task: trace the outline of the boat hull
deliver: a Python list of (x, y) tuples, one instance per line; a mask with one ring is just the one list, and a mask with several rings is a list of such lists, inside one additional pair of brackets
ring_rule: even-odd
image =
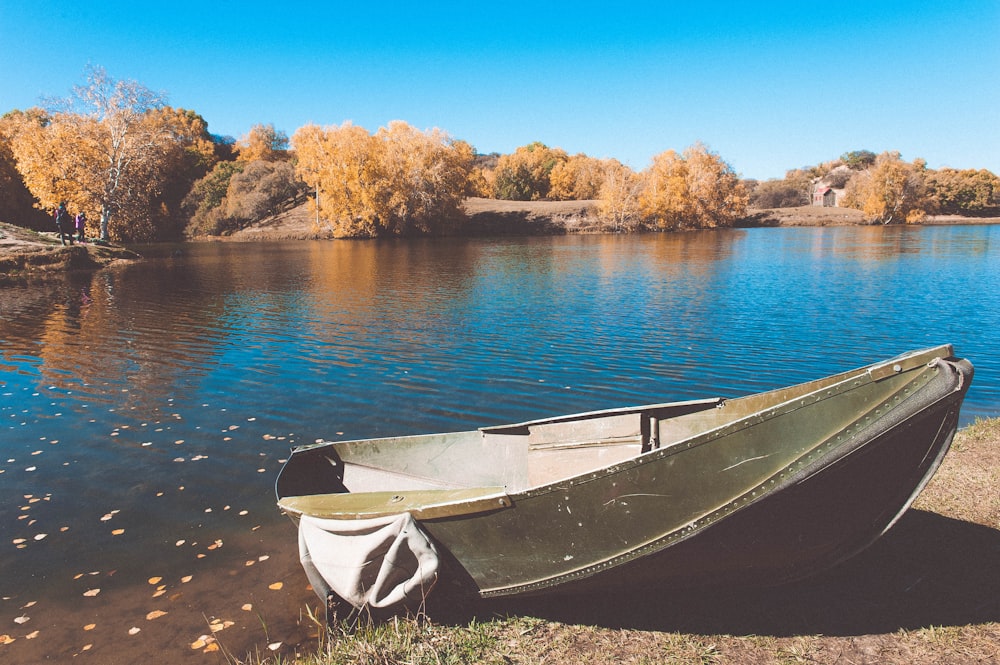
[[(404, 504), (439, 550), (446, 575), (484, 597), (579, 591), (649, 585), (675, 589), (719, 585), (774, 585), (813, 575), (863, 550), (894, 524), (937, 469), (956, 431), (960, 406), (973, 375), (972, 366), (945, 346), (905, 355), (891, 361), (782, 390), (730, 401), (713, 400), (615, 410), (447, 435), (312, 446), (295, 452), (278, 480), (278, 495), (330, 493), (321, 496), (281, 499), (285, 512), (354, 519), (384, 515), (382, 503)], [(447, 459), (450, 450), (482, 489), (435, 491), (429, 478), (448, 476), (426, 460)], [(366, 491), (346, 502), (340, 493), (357, 491), (343, 471), (354, 466), (367, 470), (357, 476)], [(523, 457), (554, 479), (539, 483), (536, 471), (515, 468)], [(382, 476), (376, 466), (387, 457), (397, 466)], [(450, 498), (421, 507), (419, 499), (429, 496)], [(581, 458), (602, 463), (579, 472)], [(339, 508), (322, 513), (326, 500)], [(553, 431), (570, 441), (553, 441)], [(490, 458), (475, 467), (476, 456)]]

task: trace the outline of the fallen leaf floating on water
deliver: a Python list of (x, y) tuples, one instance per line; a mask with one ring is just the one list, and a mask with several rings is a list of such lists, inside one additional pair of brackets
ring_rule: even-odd
[(205, 647), (204, 651), (205, 653), (218, 651), (220, 648), (217, 642), (211, 642)]
[(271, 590), (279, 590), (283, 588), (283, 582), (278, 581), (272, 584), (267, 587)]
[(146, 615), (146, 620), (151, 621), (161, 617), (168, 613), (165, 611), (159, 610), (155, 610), (150, 612)]
[(30, 617), (26, 616), (27, 615), (23, 615), (18, 617), (17, 616), (14, 620), (15, 624), (21, 625), (30, 621)]
[(23, 605), (21, 609), (27, 609), (37, 604), (37, 601), (31, 601)]
[(95, 623), (86, 624), (83, 628), (84, 631), (90, 631), (95, 629), (96, 628), (96, 624)]
[(253, 608), (252, 604), (248, 603), (246, 603), (240, 608), (244, 611), (251, 611)]
[(181, 583), (186, 583), (190, 582), (193, 578), (192, 574), (181, 578)]
[(32, 632), (26, 635), (25, 634), (25, 639), (35, 639), (39, 634), (39, 632), (40, 631), (36, 630)]
[(276, 642), (268, 644), (268, 649), (272, 651), (276, 651), (277, 650), (282, 646), (282, 642)]
[(41, 533), (34, 536), (34, 540), (39, 541), (47, 537), (48, 534)]
[(148, 584), (152, 585), (156, 585), (157, 584), (162, 580), (162, 577), (156, 576), (148, 578)]
[(97, 596), (100, 592), (100, 588), (94, 588), (96, 589), (91, 589), (84, 592), (83, 595), (87, 597), (93, 597)]
[(112, 535), (116, 536), (121, 535), (125, 533), (125, 529), (124, 528), (120, 528), (112, 531)]
[(8, 645), (14, 642), (16, 638), (11, 637), (9, 634), (2, 634), (0, 637), (0, 645)]
[(191, 643), (190, 648), (193, 650), (198, 650), (206, 647), (210, 642), (214, 642), (215, 638), (207, 635), (201, 635), (198, 639)]
[(128, 632), (129, 635), (134, 635), (138, 634), (141, 630), (140, 628), (136, 627), (131, 627)]

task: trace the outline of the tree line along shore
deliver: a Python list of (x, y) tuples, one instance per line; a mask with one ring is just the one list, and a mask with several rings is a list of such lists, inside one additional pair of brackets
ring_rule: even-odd
[(373, 132), (350, 123), (326, 127), (308, 124), (289, 136), (272, 125), (258, 124), (238, 140), (211, 134), (204, 119), (194, 111), (169, 107), (163, 97), (135, 81), (114, 79), (99, 67), (89, 67), (85, 83), (46, 107), (8, 111), (0, 121), (0, 220), (40, 230), (54, 230), (50, 212), (64, 202), (72, 215), (83, 211), (89, 220), (88, 236), (119, 243), (229, 236), (268, 237), (288, 232), (279, 225), (292, 219), (310, 219), (309, 237), (362, 238), (467, 234), (666, 231), (756, 225), (848, 223), (900, 224), (933, 221), (947, 217), (977, 220), (1000, 218), (1000, 178), (985, 169), (929, 169), (921, 158), (907, 162), (897, 153), (854, 150), (819, 165), (789, 170), (783, 178), (760, 182), (741, 178), (722, 157), (702, 143), (658, 154), (639, 172), (615, 159), (601, 159), (532, 142), (508, 154), (480, 154), (469, 144), (438, 129), (420, 130), (398, 120)]

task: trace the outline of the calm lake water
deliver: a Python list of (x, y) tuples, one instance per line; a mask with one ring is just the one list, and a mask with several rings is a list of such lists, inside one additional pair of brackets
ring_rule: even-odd
[(0, 633), (15, 640), (0, 649), (3, 662), (31, 662), (88, 653), (101, 663), (130, 662), (156, 652), (192, 658), (212, 631), (227, 650), (312, 648), (311, 625), (299, 610), (314, 600), (297, 561), (295, 528), (274, 509), (273, 481), (291, 446), (311, 441), (454, 430), (600, 408), (713, 396), (735, 396), (807, 380), (947, 341), (978, 370), (963, 410), (962, 423), (1000, 412), (1000, 226), (735, 229), (670, 235), (372, 242), (224, 243), (142, 248), (146, 261), (52, 284), (0, 289)]

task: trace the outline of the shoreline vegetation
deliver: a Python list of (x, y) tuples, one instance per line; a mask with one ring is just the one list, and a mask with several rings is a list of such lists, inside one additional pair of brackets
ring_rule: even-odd
[[(598, 201), (515, 201), (471, 197), (464, 200), (462, 207), (465, 219), (460, 229), (451, 235), (466, 237), (525, 236), (614, 233), (601, 224), (597, 211)], [(61, 245), (56, 232), (39, 232), (0, 221), (0, 286), (80, 270), (93, 270), (124, 261), (141, 260), (140, 253), (112, 244), (91, 242), (69, 246)], [(334, 239), (333, 228), (321, 221), (318, 225), (314, 206), (309, 200), (230, 234), (196, 237), (194, 241), (266, 241)], [(797, 207), (751, 210), (749, 215), (734, 226), (739, 228), (868, 225), (862, 211), (838, 207), (801, 206)], [(954, 215), (939, 215), (925, 218), (920, 225), (951, 224), (998, 224), (1000, 218)]]
[[(471, 197), (464, 200), (462, 209), (467, 218), (461, 230), (453, 235), (466, 236), (554, 235), (575, 234), (615, 234), (600, 222), (597, 210), (599, 202), (595, 200), (543, 201), (516, 201)], [(769, 227), (870, 225), (862, 211), (847, 208), (806, 205), (797, 207), (750, 210), (748, 216), (733, 226), (738, 228)], [(202, 236), (202, 240), (275, 240), (333, 238), (332, 230), (321, 223), (317, 228), (314, 207), (308, 202), (226, 236)], [(954, 224), (1000, 224), (1000, 216), (935, 215), (925, 218), (919, 225)]]
[(472, 611), (431, 597), (425, 616), (394, 619), (381, 624), (363, 620), (356, 626), (334, 625), (327, 639), (300, 646), (296, 658), (259, 655), (240, 660), (230, 653), (229, 664), (345, 665), (358, 662), (391, 664), (484, 663), (574, 665), (582, 660), (604, 663), (723, 663), (741, 665), (764, 663), (865, 663), (896, 664), (1000, 662), (1000, 581), (995, 572), (1000, 542), (1000, 418), (980, 419), (959, 431), (938, 472), (899, 523), (865, 552), (816, 578), (780, 588), (747, 591), (721, 590), (684, 596), (668, 596), (651, 591), (640, 596), (524, 601), (507, 605), (483, 603)]

